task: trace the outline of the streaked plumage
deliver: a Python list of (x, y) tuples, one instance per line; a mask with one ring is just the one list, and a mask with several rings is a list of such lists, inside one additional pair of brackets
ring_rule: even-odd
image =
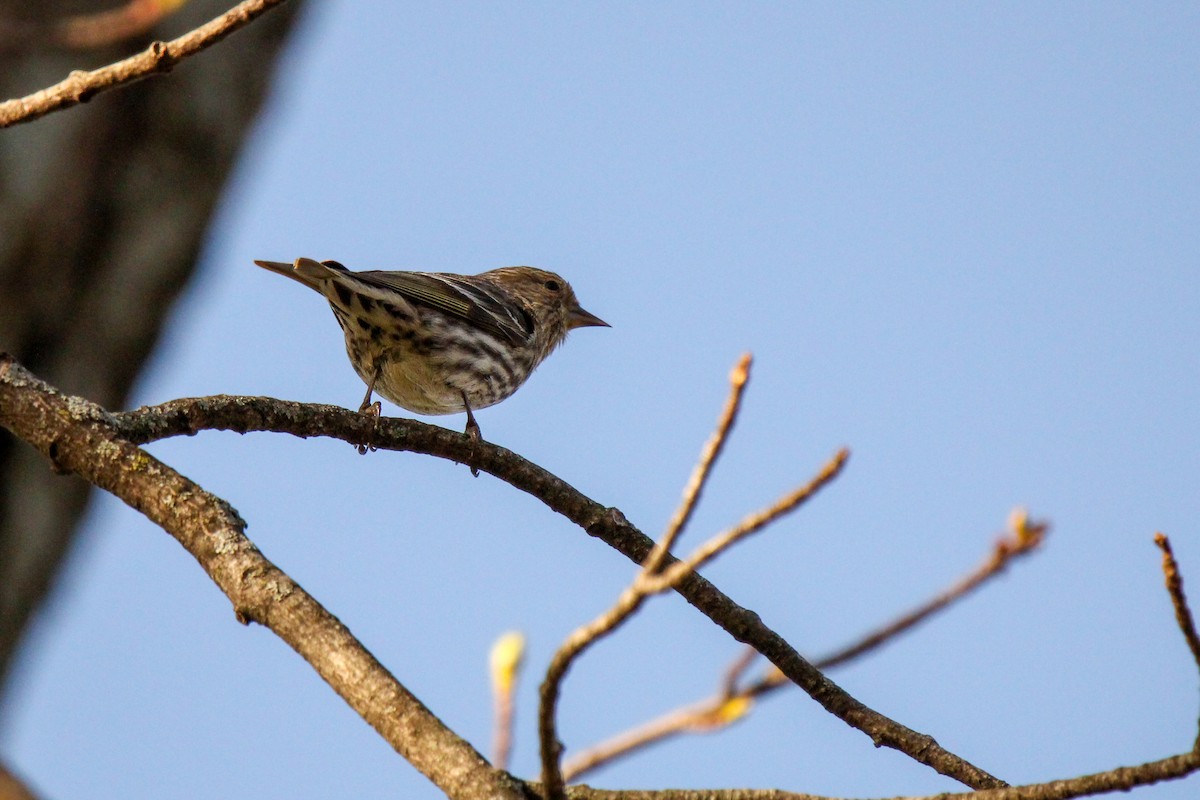
[(370, 409), (373, 391), (408, 410), (421, 414), (438, 415), (467, 411), (469, 432), (478, 433), (471, 410), (487, 407), (510, 397), (574, 327), (608, 325), (580, 307), (570, 286), (559, 275), (530, 267), (507, 267), (472, 276), (441, 273), (390, 271), (350, 271), (337, 262), (299, 258), (293, 264), (256, 260), (257, 265), (295, 280), (325, 296), (343, 330), (349, 359), (369, 389), (360, 410)]

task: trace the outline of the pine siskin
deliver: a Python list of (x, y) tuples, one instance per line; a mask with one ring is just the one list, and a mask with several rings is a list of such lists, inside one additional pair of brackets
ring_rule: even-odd
[(350, 271), (338, 262), (299, 258), (293, 264), (258, 260), (255, 264), (303, 283), (326, 297), (344, 334), (347, 352), (355, 370), (368, 386), (360, 410), (380, 414), (379, 402), (370, 402), (374, 392), (404, 408), (420, 414), (441, 415), (465, 411), (468, 419), (466, 432), (477, 439), (480, 434), (472, 410), (491, 406), (512, 395), (573, 328), (609, 325), (580, 307), (569, 284), (556, 274), (526, 266), (501, 268), (473, 276), (405, 271)]

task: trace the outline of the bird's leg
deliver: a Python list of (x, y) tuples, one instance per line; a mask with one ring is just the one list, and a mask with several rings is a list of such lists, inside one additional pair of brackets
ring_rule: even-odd
[(366, 442), (357, 446), (358, 452), (363, 454), (376, 449), (371, 442), (377, 425), (378, 419), (381, 415), (381, 405), (380, 401), (371, 402), (375, 384), (380, 376), (382, 365), (378, 365), (375, 370), (369, 383), (366, 394), (359, 409), (359, 413), (369, 414), (374, 419), (371, 430), (368, 434)]
[(481, 440), (481, 430), (474, 416), (464, 391), (459, 393), (463, 396), (464, 408), (467, 415), (467, 424), (464, 433), (472, 439), (476, 441)]
[[(464, 431), (465, 435), (472, 440), (472, 452), (474, 449), (474, 444), (482, 439), (481, 430), (474, 416), (465, 392), (460, 390), (467, 416), (467, 423)], [(473, 477), (479, 477), (479, 471), (475, 466), (470, 467)]]

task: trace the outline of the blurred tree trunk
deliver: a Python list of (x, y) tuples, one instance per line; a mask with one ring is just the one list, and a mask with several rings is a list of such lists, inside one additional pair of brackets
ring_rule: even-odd
[[(294, 25), (299, 2), (281, 6), (214, 47), (177, 66), (172, 73), (100, 95), (87, 104), (0, 132), (0, 347), (47, 381), (110, 408), (124, 408), (131, 386), (161, 334), (166, 315), (194, 272), (208, 223), (241, 146), (261, 106), (286, 35)], [(49, 593), (92, 492), (83, 481), (55, 477), (39, 454), (0, 431), (0, 699), (23, 633)], [(99, 48), (72, 51), (50, 44), (49, 26), (66, 15), (95, 12), (124, 2), (0, 1), (0, 96), (22, 96), (63, 79), (73, 69), (94, 68), (140, 51), (153, 39), (171, 39), (227, 9), (233, 0), (194, 0), (143, 35)]]

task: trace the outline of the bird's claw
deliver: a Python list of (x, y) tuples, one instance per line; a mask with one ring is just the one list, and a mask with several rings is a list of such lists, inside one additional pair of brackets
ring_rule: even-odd
[(367, 435), (365, 442), (357, 445), (357, 449), (360, 455), (364, 455), (368, 452), (377, 450), (373, 443), (374, 436), (381, 413), (381, 404), (379, 400), (372, 403), (365, 402), (360, 406), (359, 413), (367, 415), (372, 418), (372, 423), (371, 428)]

